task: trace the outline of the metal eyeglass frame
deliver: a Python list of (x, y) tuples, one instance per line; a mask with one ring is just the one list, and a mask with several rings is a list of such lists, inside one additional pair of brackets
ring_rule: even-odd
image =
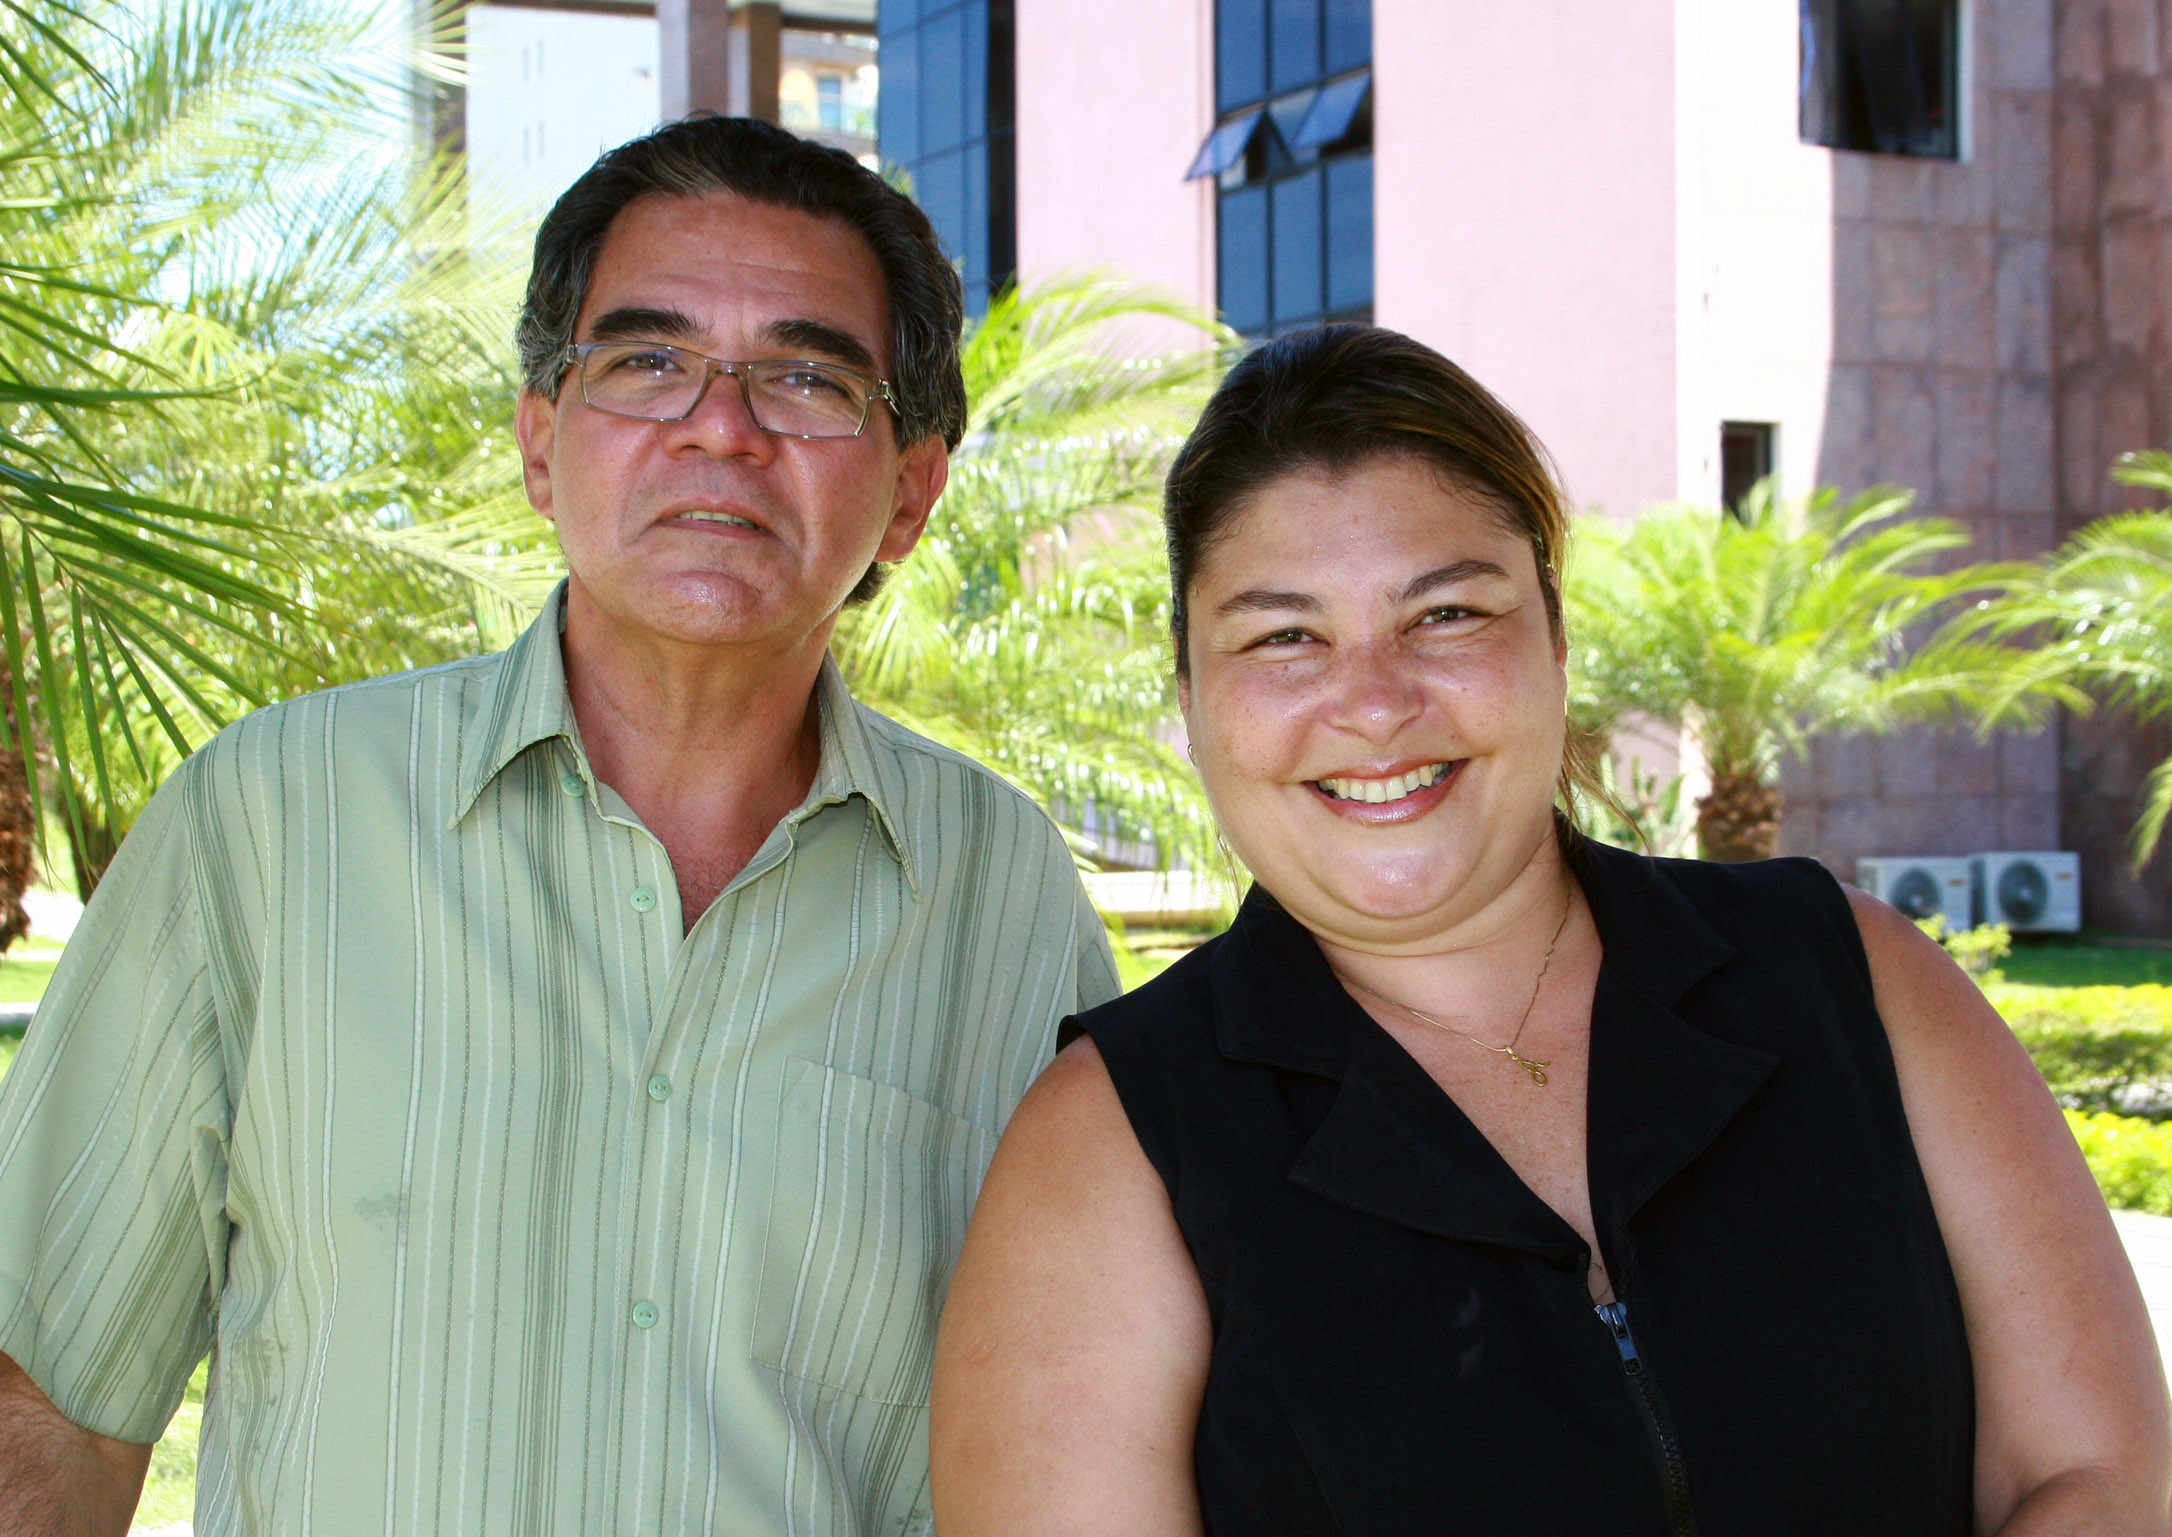
[[(656, 342), (635, 344), (623, 341), (593, 341), (568, 345), (562, 357), (563, 366), (572, 368), (578, 376), (584, 402), (593, 409), (627, 420), (667, 422), (686, 421), (700, 406), (715, 378), (722, 373), (736, 379), (750, 420), (767, 434), (807, 441), (829, 441), (862, 436), (877, 400), (884, 404), (902, 421), (902, 410), (891, 382), (845, 365), (813, 359), (721, 360), (676, 344)], [(753, 400), (746, 370), (754, 366), (797, 363), (845, 375), (870, 388), (859, 421), (851, 432), (815, 434), (778, 431), (762, 422)], [(592, 353), (602, 348), (635, 345), (670, 351), (681, 357), (700, 360), (706, 368), (698, 389), (686, 410), (676, 416), (662, 417), (633, 414), (597, 404), (589, 396), (585, 362)]]

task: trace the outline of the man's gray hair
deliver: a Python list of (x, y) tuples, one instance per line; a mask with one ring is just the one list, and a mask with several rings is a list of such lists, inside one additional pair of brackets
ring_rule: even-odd
[(515, 336), (525, 388), (554, 401), (564, 379), (565, 359), (604, 238), (619, 211), (644, 194), (694, 198), (717, 191), (844, 222), (865, 239), (883, 275), (891, 330), (891, 382), (898, 401), (898, 440), (904, 446), (937, 436), (954, 449), (964, 434), (967, 405), (959, 358), (963, 305), (960, 280), (927, 217), (911, 200), (841, 150), (807, 141), (765, 121), (697, 114), (608, 151), (557, 200), (537, 232), (531, 274)]

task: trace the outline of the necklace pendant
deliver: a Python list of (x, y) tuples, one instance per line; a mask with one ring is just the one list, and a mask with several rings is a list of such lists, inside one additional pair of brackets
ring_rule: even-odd
[(1507, 1053), (1513, 1061), (1529, 1075), (1535, 1087), (1544, 1087), (1548, 1085), (1549, 1079), (1546, 1069), (1549, 1064), (1543, 1061), (1527, 1058), (1511, 1049)]

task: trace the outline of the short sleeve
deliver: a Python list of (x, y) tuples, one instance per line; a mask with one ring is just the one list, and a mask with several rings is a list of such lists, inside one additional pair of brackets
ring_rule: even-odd
[(1081, 882), (1077, 885), (1076, 998), (1072, 1012), (1083, 1012), (1119, 996), (1123, 991), (1115, 964), (1106, 924), (1087, 896)]
[(98, 1434), (139, 1444), (161, 1435), (210, 1339), (212, 1306), (223, 1280), (226, 1241), (225, 1180), (229, 1099), (202, 933), (182, 784), (186, 769), (145, 810), (89, 904), (0, 1088), (0, 1348), (20, 1365), (71, 1420)]

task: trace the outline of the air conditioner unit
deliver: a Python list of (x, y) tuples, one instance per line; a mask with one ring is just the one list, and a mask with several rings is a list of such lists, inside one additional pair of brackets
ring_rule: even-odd
[(1974, 925), (1971, 862), (1968, 858), (1880, 856), (1857, 860), (1857, 885), (1915, 920), (1943, 916), (1948, 932), (1966, 930)]
[(1985, 923), (2003, 923), (2016, 932), (2075, 932), (2081, 927), (2079, 857), (2074, 852), (1998, 852), (1974, 856), (1975, 887)]

